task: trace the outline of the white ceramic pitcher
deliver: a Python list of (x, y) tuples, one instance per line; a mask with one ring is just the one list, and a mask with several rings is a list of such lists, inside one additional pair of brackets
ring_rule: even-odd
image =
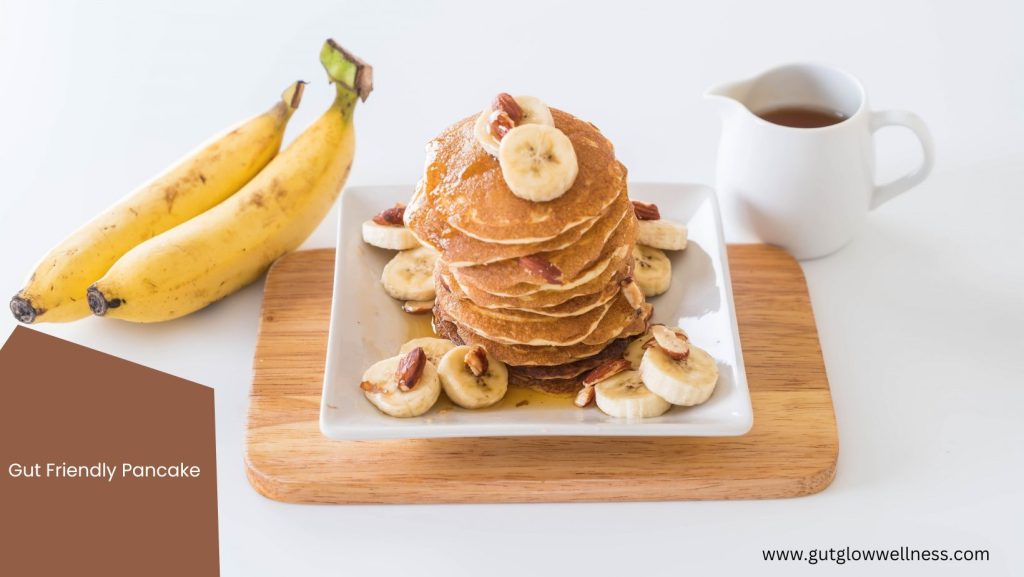
[[(933, 166), (933, 145), (928, 129), (920, 118), (906, 111), (871, 111), (862, 85), (855, 77), (834, 68), (810, 64), (793, 64), (774, 68), (748, 80), (718, 85), (705, 94), (718, 104), (724, 122), (717, 163), (717, 187), (724, 202), (764, 241), (781, 246), (800, 259), (823, 256), (840, 249), (854, 237), (867, 212), (924, 181)], [(910, 173), (884, 185), (875, 185), (875, 162), (874, 131), (890, 125), (908, 127), (920, 141), (924, 152), (922, 164)], [(754, 113), (791, 106), (833, 110), (847, 118), (832, 125), (815, 128), (795, 128), (767, 122)]]

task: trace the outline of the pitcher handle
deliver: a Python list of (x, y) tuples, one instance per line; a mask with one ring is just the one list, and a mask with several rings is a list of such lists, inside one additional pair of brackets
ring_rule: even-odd
[(883, 127), (892, 126), (900, 126), (910, 129), (918, 139), (922, 147), (923, 157), (921, 164), (917, 169), (888, 183), (876, 186), (871, 201), (870, 209), (874, 209), (902, 193), (916, 186), (925, 180), (933, 168), (934, 160), (934, 149), (931, 134), (925, 123), (916, 115), (910, 112), (897, 110), (873, 112), (872, 121), (872, 132), (876, 132)]

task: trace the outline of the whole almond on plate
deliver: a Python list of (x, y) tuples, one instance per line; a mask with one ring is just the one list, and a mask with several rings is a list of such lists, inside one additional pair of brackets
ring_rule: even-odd
[(396, 371), (396, 378), (398, 385), (398, 389), (404, 392), (412, 390), (419, 381), (422, 375), (424, 367), (427, 361), (425, 353), (422, 347), (416, 347), (404, 355), (399, 362)]

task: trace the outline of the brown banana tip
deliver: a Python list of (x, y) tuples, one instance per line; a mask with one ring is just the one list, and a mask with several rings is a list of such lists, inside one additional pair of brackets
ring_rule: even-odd
[(305, 86), (308, 82), (300, 80), (297, 81), (295, 90), (292, 96), (291, 101), (289, 105), (292, 109), (296, 109), (299, 107), (304, 91)]
[(109, 309), (117, 308), (126, 302), (118, 298), (108, 300), (94, 284), (87, 289), (87, 300), (89, 307), (94, 315), (99, 316), (103, 316), (107, 313)]
[(34, 308), (29, 300), (17, 295), (10, 300), (10, 309), (14, 317), (20, 322), (26, 324), (32, 324), (35, 320), (38, 314), (43, 313)]

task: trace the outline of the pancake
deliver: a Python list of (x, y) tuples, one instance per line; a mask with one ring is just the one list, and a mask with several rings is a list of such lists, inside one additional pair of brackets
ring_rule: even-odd
[(557, 379), (551, 379), (545, 380), (515, 375), (510, 372), (509, 377), (509, 385), (522, 388), (526, 388), (541, 391), (550, 394), (569, 396), (575, 394), (581, 387), (577, 378)]
[[(553, 392), (573, 393), (587, 372), (610, 358), (620, 358), (629, 339), (646, 331), (653, 307), (645, 302), (639, 310), (629, 303), (620, 285), (633, 272), (637, 222), (627, 189), (625, 167), (615, 159), (613, 145), (592, 125), (561, 111), (551, 110), (555, 126), (568, 137), (577, 155), (578, 173), (570, 189), (558, 198), (540, 203), (513, 196), (504, 179), (499, 162), (482, 148), (473, 132), (477, 114), (453, 124), (428, 145), (425, 172), (405, 213), (405, 225), (420, 242), (440, 252), (434, 272), (436, 295), (432, 320), (437, 334), (458, 344), (480, 345), (509, 366), (510, 383)], [(532, 255), (555, 266), (561, 273), (556, 283), (550, 282), (520, 259)]]
[(418, 192), (407, 208), (406, 213), (408, 228), (421, 243), (431, 246), (444, 255), (447, 262), (453, 268), (485, 264), (543, 252), (564, 249), (576, 242), (599, 221), (601, 217), (597, 217), (572, 228), (550, 240), (535, 243), (515, 244), (499, 244), (482, 241), (465, 235), (450, 226), (440, 214), (426, 203)]
[[(507, 344), (546, 345), (565, 345), (582, 343), (603, 324), (610, 326), (616, 323), (617, 330), (629, 322), (629, 315), (636, 313), (621, 293), (606, 304), (567, 320), (562, 318), (536, 315), (529, 319), (512, 319), (502, 318), (485, 309), (475, 308), (471, 302), (458, 300), (442, 287), (437, 287), (435, 306), (440, 308), (452, 321), (490, 340)], [(605, 320), (612, 311), (616, 316)]]
[(626, 168), (615, 159), (613, 145), (592, 125), (562, 111), (551, 109), (556, 127), (566, 134), (572, 143), (578, 160), (578, 174), (572, 186), (562, 196), (547, 202), (534, 202), (514, 196), (505, 181), (498, 161), (480, 146), (472, 133), (477, 114), (453, 124), (428, 145), (424, 191), (427, 203), (445, 217), (452, 228), (471, 238), (498, 244), (526, 244), (547, 241), (601, 215), (625, 187)]
[(570, 323), (554, 317), (539, 317), (546, 320), (532, 323), (501, 321), (471, 314), (454, 299), (438, 299), (435, 304), (456, 324), (494, 342), (511, 345), (550, 346), (592, 345), (605, 343), (617, 337), (632, 321), (645, 313), (646, 309), (635, 310), (625, 296), (621, 294), (612, 300), (606, 309), (599, 308), (580, 317), (576, 317), (579, 321)]
[[(631, 204), (626, 196), (622, 195), (609, 211), (576, 243), (564, 249), (531, 255), (545, 259), (561, 271), (563, 282), (577, 279), (584, 271), (604, 258), (608, 258), (618, 248), (635, 243), (637, 223)], [(517, 258), (488, 264), (458, 268), (454, 271), (460, 283), (470, 284), (492, 293), (507, 289), (511, 285), (521, 284), (544, 285), (547, 281), (522, 266)]]
[(545, 346), (511, 345), (494, 342), (467, 329), (458, 326), (450, 320), (438, 306), (434, 310), (434, 326), (438, 335), (460, 344), (481, 345), (506, 364), (517, 366), (551, 366), (565, 364), (598, 354), (616, 338), (623, 338), (638, 335), (646, 331), (651, 312), (650, 305), (646, 305), (646, 313), (632, 320), (618, 335), (604, 343), (596, 344), (580, 344), (568, 346)]
[(586, 295), (581, 295), (563, 303), (552, 307), (533, 309), (510, 307), (483, 307), (464, 298), (463, 303), (470, 303), (483, 313), (487, 313), (497, 318), (512, 320), (532, 320), (540, 316), (545, 317), (560, 318), (567, 322), (573, 322), (572, 318), (583, 314), (604, 305), (617, 296), (620, 289), (618, 283), (609, 283), (602, 292)]
[(575, 379), (580, 378), (588, 372), (608, 360), (621, 358), (627, 346), (632, 339), (628, 338), (621, 338), (613, 341), (596, 355), (560, 365), (550, 366), (509, 366), (510, 373), (522, 377), (540, 380), (559, 379)]
[(539, 293), (563, 293), (568, 292), (578, 296), (576, 292), (579, 288), (597, 279), (606, 277), (610, 278), (610, 273), (618, 268), (627, 258), (632, 256), (632, 248), (629, 244), (616, 247), (609, 247), (610, 252), (586, 270), (582, 271), (572, 280), (565, 279), (559, 284), (541, 281), (541, 284), (525, 283), (502, 285), (498, 282), (493, 282), (488, 286), (480, 286), (460, 273), (461, 269), (450, 269), (450, 273), (462, 287), (471, 287), (498, 297), (507, 297), (526, 298)]
[(609, 285), (615, 285), (613, 289), (617, 291), (617, 284), (632, 273), (633, 262), (632, 253), (626, 258), (616, 266), (610, 266), (592, 280), (570, 290), (552, 291), (541, 291), (519, 297), (505, 297), (491, 294), (471, 286), (462, 286), (455, 277), (451, 275), (443, 262), (439, 260), (435, 273), (440, 275), (437, 284), (446, 286), (459, 298), (471, 300), (475, 304), (484, 308), (514, 308), (530, 310), (560, 306), (580, 297), (585, 297), (606, 291)]

